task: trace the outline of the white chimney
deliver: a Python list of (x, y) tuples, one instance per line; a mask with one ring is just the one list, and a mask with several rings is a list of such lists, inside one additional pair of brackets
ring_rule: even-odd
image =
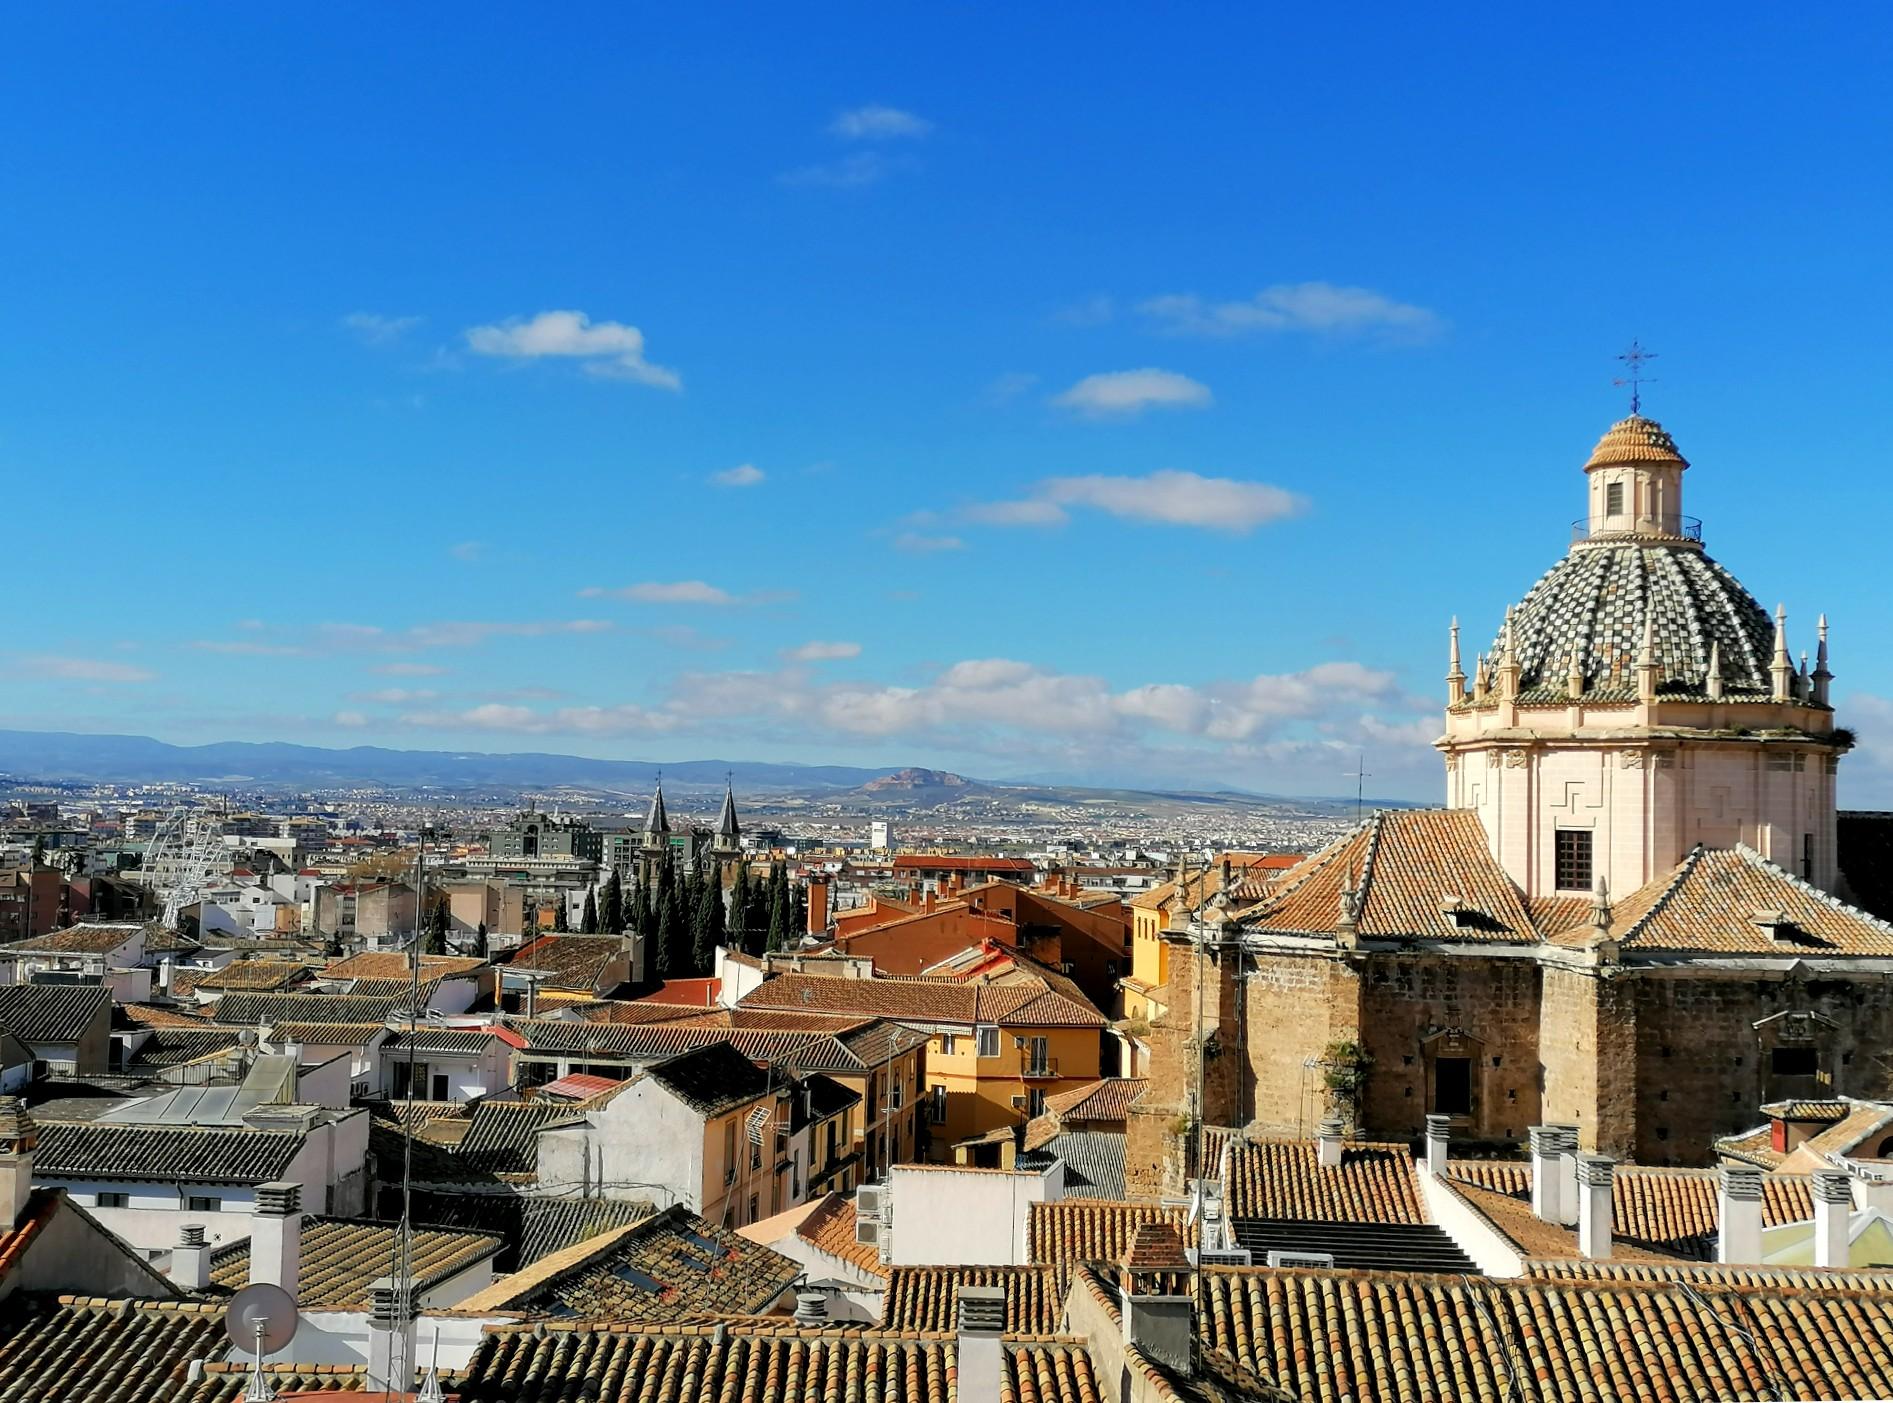
[(1814, 1170), (1811, 1183), (1814, 1212), (1814, 1266), (1822, 1268), (1847, 1268), (1850, 1264), (1850, 1222), (1852, 1206), (1851, 1179), (1845, 1171), (1834, 1169)]
[(1579, 1133), (1577, 1125), (1559, 1124), (1552, 1127), (1559, 1135), (1559, 1199), (1560, 1221), (1563, 1226), (1574, 1227), (1578, 1224), (1580, 1210), (1577, 1165), (1577, 1157), (1579, 1150)]
[(1447, 1162), (1450, 1133), (1450, 1117), (1439, 1114), (1430, 1114), (1425, 1117), (1425, 1166), (1428, 1173), (1441, 1180), (1447, 1177)]
[(1579, 1251), (1584, 1257), (1595, 1260), (1608, 1260), (1612, 1254), (1612, 1193), (1615, 1161), (1610, 1156), (1584, 1153), (1577, 1155)]
[(1124, 1344), (1134, 1346), (1150, 1360), (1186, 1378), (1192, 1374), (1195, 1365), (1193, 1346), (1196, 1325), (1194, 1297), (1186, 1294), (1161, 1294), (1140, 1292), (1136, 1282), (1127, 1283), (1121, 1299)]
[(1322, 1168), (1339, 1169), (1343, 1162), (1343, 1122), (1339, 1116), (1328, 1116), (1321, 1121), (1317, 1141), (1318, 1166)]
[(182, 1290), (195, 1292), (203, 1290), (209, 1285), (211, 1248), (207, 1242), (204, 1225), (188, 1224), (181, 1229), (181, 1242), (172, 1249), (170, 1277), (173, 1284)]
[(297, 1293), (300, 1262), (302, 1215), (300, 1201), (300, 1183), (277, 1181), (259, 1185), (256, 1190), (256, 1204), (252, 1222), (249, 1275), (250, 1282), (266, 1282), (282, 1287), (293, 1299)]
[(158, 989), (168, 998), (171, 993), (173, 985), (173, 962), (171, 956), (163, 956), (160, 961), (158, 969)]
[(411, 1279), (398, 1288), (395, 1277), (382, 1277), (372, 1283), (369, 1297), (367, 1391), (405, 1394), (411, 1390), (414, 1381), (416, 1327), (413, 1307), (414, 1297)]
[(828, 1302), (826, 1294), (819, 1290), (799, 1290), (796, 1294), (794, 1318), (799, 1325), (817, 1327), (828, 1324)]
[(33, 1190), (32, 1182), (37, 1138), (37, 1126), (18, 1096), (0, 1096), (0, 1213), (5, 1215), (0, 1224), (0, 1231), (10, 1232), (24, 1213)]
[(1528, 1135), (1531, 1157), (1531, 1203), (1534, 1216), (1549, 1223), (1561, 1223), (1561, 1170), (1562, 1138), (1557, 1128), (1545, 1125), (1529, 1126)]
[(957, 1291), (958, 1333), (956, 1343), (958, 1398), (963, 1403), (999, 1403), (1002, 1386), (1002, 1358), (1001, 1337), (1005, 1321), (1005, 1293), (1002, 1287), (961, 1287)]
[(1719, 1219), (1718, 1262), (1732, 1265), (1762, 1263), (1763, 1193), (1761, 1169), (1752, 1166), (1725, 1164), (1720, 1171), (1718, 1198)]

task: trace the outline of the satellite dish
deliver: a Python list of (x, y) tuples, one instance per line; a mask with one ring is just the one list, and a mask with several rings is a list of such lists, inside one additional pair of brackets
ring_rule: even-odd
[(298, 1308), (292, 1296), (280, 1286), (266, 1282), (256, 1282), (242, 1288), (231, 1297), (225, 1316), (226, 1333), (236, 1349), (248, 1353), (255, 1352), (258, 1358), (282, 1349), (293, 1339), (299, 1324)]

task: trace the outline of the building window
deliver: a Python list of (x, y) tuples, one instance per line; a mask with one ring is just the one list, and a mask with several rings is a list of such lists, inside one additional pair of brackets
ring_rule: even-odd
[(187, 1198), (187, 1210), (193, 1212), (201, 1212), (214, 1213), (221, 1212), (222, 1206), (222, 1200), (219, 1196), (207, 1195), (192, 1195)]
[(1624, 509), (1624, 485), (1621, 481), (1607, 484), (1605, 508), (1606, 515), (1612, 516), (1621, 515)]
[(1814, 834), (1806, 833), (1803, 840), (1802, 851), (1802, 876), (1805, 881), (1812, 882), (1814, 873)]
[(1771, 1073), (1778, 1077), (1816, 1077), (1819, 1071), (1818, 1049), (1808, 1046), (1784, 1046), (1771, 1049)]
[(942, 1085), (936, 1085), (931, 1090), (929, 1116), (930, 1122), (937, 1125), (946, 1123), (947, 1113), (947, 1089)]
[(1435, 1059), (1435, 1083), (1434, 1110), (1436, 1114), (1465, 1116), (1471, 1114), (1471, 1059), (1464, 1057), (1440, 1057)]
[(1568, 891), (1590, 891), (1593, 885), (1592, 847), (1593, 835), (1589, 829), (1557, 829), (1555, 837), (1555, 881), (1558, 889)]
[(996, 1026), (986, 1025), (976, 1028), (976, 1056), (982, 1059), (997, 1057), (999, 1053), (999, 1030)]
[(129, 1207), (130, 1195), (126, 1192), (100, 1192), (96, 1199), (96, 1206), (103, 1208), (124, 1208)]
[(1046, 1096), (1044, 1090), (1037, 1088), (1033, 1088), (1028, 1092), (1027, 1107), (1029, 1116), (1036, 1117), (1045, 1114)]
[(940, 1036), (940, 1051), (942, 1055), (951, 1056), (956, 1052), (956, 1036), (951, 1033), (945, 1033)]
[(748, 1207), (748, 1222), (753, 1223), (758, 1221), (759, 1195), (753, 1194), (749, 1196)]

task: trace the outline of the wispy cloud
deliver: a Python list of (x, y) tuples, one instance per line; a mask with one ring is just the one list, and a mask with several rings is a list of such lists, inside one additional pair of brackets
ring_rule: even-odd
[(403, 726), (432, 730), (475, 730), (536, 735), (552, 734), (598, 736), (652, 734), (675, 730), (681, 723), (679, 715), (628, 704), (609, 706), (574, 706), (542, 712), (526, 706), (497, 703), (488, 703), (458, 711), (424, 711), (404, 714), (398, 719)]
[(446, 675), (451, 669), (433, 664), (410, 662), (395, 662), (372, 666), (369, 671), (384, 676), (417, 678)]
[(718, 486), (732, 488), (742, 488), (760, 485), (765, 479), (767, 474), (750, 463), (745, 463), (712, 474), (711, 481)]
[(1370, 289), (1316, 281), (1273, 285), (1246, 299), (1213, 302), (1193, 294), (1173, 294), (1147, 299), (1137, 309), (1162, 331), (1173, 335), (1225, 337), (1248, 334), (1297, 332), (1338, 337), (1366, 337), (1387, 341), (1424, 341), (1442, 332), (1445, 320), (1428, 308), (1397, 300)]
[(961, 514), (968, 520), (986, 525), (1007, 526), (1062, 526), (1069, 518), (1064, 508), (1055, 501), (1036, 498), (973, 504), (964, 508)]
[(816, 163), (784, 171), (777, 178), (780, 183), (792, 186), (847, 188), (861, 187), (873, 184), (900, 170), (911, 167), (914, 163), (910, 157), (894, 156), (871, 150), (852, 153), (836, 160)]
[(365, 714), (356, 710), (343, 710), (335, 713), (332, 719), (332, 724), (339, 727), (351, 729), (363, 728), (370, 724), (370, 718)]
[(1213, 398), (1208, 387), (1186, 375), (1152, 368), (1089, 375), (1052, 400), (1053, 404), (1089, 418), (1124, 418), (1138, 416), (1149, 409), (1197, 409), (1209, 406)]
[(419, 316), (392, 316), (362, 311), (356, 311), (341, 318), (341, 325), (365, 344), (384, 345), (397, 341), (422, 323), (423, 318)]
[(1036, 373), (1014, 371), (1001, 374), (988, 383), (981, 396), (985, 403), (995, 405), (1001, 405), (1013, 402), (1036, 386), (1040, 378)]
[(828, 127), (831, 134), (849, 140), (879, 140), (912, 139), (926, 136), (934, 130), (934, 123), (911, 112), (880, 104), (868, 104), (838, 114)]
[(144, 683), (154, 680), (157, 674), (148, 669), (114, 661), (51, 655), (29, 655), (15, 658), (11, 670), (14, 677), (33, 680), (68, 681), (116, 685)]
[(836, 641), (811, 641), (791, 649), (784, 650), (782, 656), (789, 661), (806, 662), (852, 659), (860, 655), (863, 649), (859, 643)]
[(605, 378), (622, 379), (673, 391), (681, 389), (681, 379), (675, 371), (646, 360), (644, 335), (636, 326), (614, 321), (593, 322), (583, 311), (553, 310), (540, 312), (529, 319), (514, 318), (500, 323), (472, 327), (465, 331), (466, 346), (476, 354), (518, 360), (567, 358), (579, 361), (587, 374)]
[(893, 544), (896, 549), (907, 553), (926, 554), (962, 550), (965, 544), (962, 538), (954, 535), (930, 534), (905, 530), (894, 537)]
[(478, 541), (466, 541), (453, 545), (449, 550), (449, 554), (455, 559), (469, 563), (476, 562), (484, 556), (487, 548), (485, 543)]
[(353, 701), (387, 705), (399, 705), (435, 699), (440, 693), (432, 689), (416, 689), (393, 687), (350, 694), (349, 699)]
[(1095, 293), (1058, 308), (1052, 314), (1052, 320), (1071, 326), (1090, 327), (1106, 324), (1113, 320), (1116, 314), (1116, 300), (1108, 294)]
[(579, 591), (579, 597), (614, 599), (637, 603), (667, 605), (725, 606), (782, 603), (794, 598), (794, 591), (771, 590), (739, 595), (701, 580), (684, 580), (669, 582), (644, 582), (622, 587), (591, 586)]
[[(429, 650), (477, 647), (495, 638), (531, 638), (602, 633), (617, 627), (610, 620), (568, 619), (564, 620), (449, 620), (396, 629), (356, 623), (330, 622), (300, 632), (274, 632), (268, 636), (233, 640), (195, 640), (188, 646), (199, 651), (238, 656), (322, 656), (353, 653), (403, 654)], [(445, 671), (420, 665), (393, 664), (379, 670), (388, 675), (420, 676)]]
[(970, 504), (960, 510), (959, 517), (986, 525), (1005, 527), (1056, 527), (1066, 524), (1074, 510), (1088, 509), (1142, 524), (1181, 526), (1244, 535), (1257, 527), (1304, 512), (1309, 504), (1301, 495), (1267, 483), (1224, 477), (1209, 477), (1186, 471), (1164, 470), (1145, 475), (1116, 476), (1097, 474), (1046, 478), (1035, 484), (1027, 498)]

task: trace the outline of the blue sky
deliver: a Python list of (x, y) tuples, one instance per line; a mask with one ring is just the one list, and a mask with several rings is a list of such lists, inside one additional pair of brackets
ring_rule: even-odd
[(1685, 488), (1713, 551), (1769, 606), (1785, 600), (1797, 649), (1829, 612), (1839, 704), (1863, 746), (1843, 767), (1843, 800), (1893, 806), (1893, 613), (1883, 584), (1893, 187), (1893, 24), (1884, 13), (1586, 7), (1563, 16), (1193, 7), (527, 9), (116, 5), (15, 10), (2, 43), (0, 466), (9, 485), (12, 615), (0, 724), (219, 739), (944, 765), (976, 774), (1338, 793), (1360, 747), (1384, 794), (1432, 797), (1447, 618), (1479, 642), (1565, 545), (1590, 444), (1625, 409), (1612, 358), (1635, 336), (1660, 352), (1647, 402), (1695, 463)]

